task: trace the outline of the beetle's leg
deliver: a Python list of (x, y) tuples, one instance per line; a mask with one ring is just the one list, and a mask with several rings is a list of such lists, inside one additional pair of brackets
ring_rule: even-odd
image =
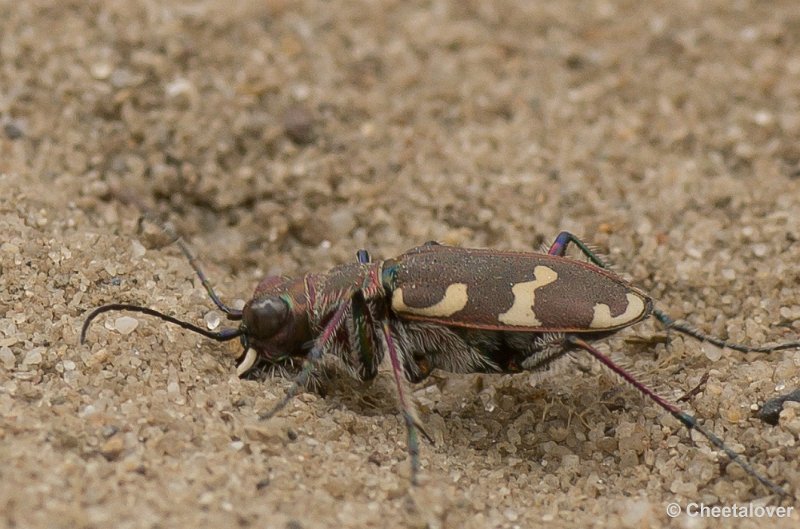
[(353, 350), (357, 356), (357, 367), (359, 376), (363, 380), (372, 380), (377, 374), (382, 357), (380, 353), (379, 338), (375, 333), (375, 325), (373, 316), (362, 290), (358, 290), (352, 297), (352, 326), (350, 340)]
[[(407, 430), (407, 445), (411, 462), (411, 483), (416, 486), (419, 467), (419, 447), (418, 430), (431, 444), (435, 442), (422, 426), (416, 414), (416, 409), (406, 396), (406, 371), (394, 339), (388, 312), (376, 319), (367, 300), (374, 297), (380, 284), (377, 274), (377, 269), (373, 269), (365, 280), (363, 288), (353, 294), (352, 300), (354, 327), (358, 335), (355, 341), (362, 364), (362, 376), (372, 378), (377, 374), (377, 368), (383, 355), (376, 357), (376, 350), (373, 332), (376, 320), (380, 320), (382, 332), (391, 363), (401, 410)], [(368, 260), (370, 256), (363, 250), (357, 254), (360, 262), (364, 263), (362, 258), (365, 254)]]
[(586, 351), (636, 389), (672, 415), (690, 430), (694, 429), (704, 436), (715, 446), (726, 453), (730, 459), (738, 464), (749, 474), (773, 492), (784, 497), (788, 495), (785, 490), (757, 472), (751, 465), (725, 444), (720, 438), (698, 423), (696, 418), (682, 411), (675, 405), (661, 397), (654, 391), (638, 380), (630, 373), (618, 365), (609, 357), (576, 335), (566, 335), (565, 339), (566, 345), (577, 347)]
[(347, 302), (340, 305), (335, 312), (312, 347), (305, 359), (301, 370), (293, 381), (292, 385), (287, 391), (283, 399), (276, 404), (273, 408), (258, 417), (262, 420), (269, 419), (285, 407), (298, 392), (305, 386), (318, 364), (326, 347), (332, 340), (340, 326), (344, 318), (352, 303)]
[(724, 347), (743, 352), (770, 352), (788, 349), (800, 348), (800, 341), (787, 342), (771, 346), (750, 346), (729, 342), (706, 334), (696, 329), (685, 323), (676, 321), (666, 314), (658, 309), (654, 309), (653, 314), (665, 327), (668, 330), (674, 330), (680, 333), (691, 336), (701, 341), (705, 341), (719, 347)]
[(609, 268), (609, 265), (603, 261), (582, 241), (570, 232), (562, 231), (557, 237), (549, 249), (547, 254), (555, 256), (564, 256), (569, 243), (574, 243), (590, 261), (601, 268)]
[(393, 374), (396, 384), (399, 403), (407, 430), (407, 445), (411, 462), (411, 482), (416, 486), (419, 467), (419, 441), (417, 432), (421, 432), (426, 439), (433, 444), (433, 440), (423, 428), (416, 414), (415, 406), (407, 399), (405, 378), (406, 372), (393, 336), (393, 331), (387, 314), (377, 319), (366, 299), (373, 294), (375, 277), (371, 276), (365, 282), (364, 288), (355, 292), (351, 298), (352, 316), (352, 329), (356, 334), (350, 338), (359, 359), (359, 374), (365, 381), (377, 376), (378, 365), (383, 357), (377, 342), (378, 338), (374, 333), (376, 319), (380, 320), (386, 348), (391, 361)]
[(419, 441), (417, 432), (420, 431), (433, 444), (433, 440), (423, 429), (416, 414), (416, 410), (412, 403), (408, 400), (405, 389), (405, 378), (403, 366), (392, 336), (392, 328), (389, 318), (382, 318), (381, 325), (396, 384), (399, 402), (407, 430), (407, 445), (411, 462), (411, 485), (418, 485), (417, 477), (419, 470)]
[[(357, 354), (357, 361), (351, 362), (356, 365), (361, 380), (372, 380), (377, 374), (378, 366), (383, 358), (378, 344), (380, 340), (376, 333), (375, 319), (367, 301), (368, 296), (371, 300), (377, 295), (380, 285), (377, 275), (377, 269), (371, 268), (365, 278), (362, 288), (354, 292), (351, 298), (352, 316), (350, 320), (351, 326), (349, 334), (352, 351)], [(359, 264), (371, 264), (371, 257), (367, 250), (361, 248), (356, 255)]]

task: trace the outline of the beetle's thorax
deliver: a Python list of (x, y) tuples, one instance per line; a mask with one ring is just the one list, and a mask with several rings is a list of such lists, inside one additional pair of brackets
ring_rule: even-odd
[(373, 263), (349, 263), (338, 266), (326, 273), (305, 274), (304, 279), (305, 300), (308, 312), (310, 328), (319, 330), (323, 327), (342, 303), (347, 303), (357, 291), (361, 292), (366, 299), (375, 299), (384, 296), (384, 291), (380, 280), (383, 262)]
[[(385, 295), (380, 281), (382, 262), (370, 263), (351, 263), (338, 266), (325, 273), (310, 273), (294, 278), (278, 277), (274, 276), (265, 278), (257, 287), (253, 297), (243, 308), (243, 326), (250, 345), (266, 358), (273, 359), (305, 355), (309, 344), (315, 339), (342, 303), (348, 303), (356, 292), (360, 292), (368, 299), (375, 299)], [(284, 310), (286, 318), (278, 320)], [(268, 318), (276, 318), (274, 322)]]

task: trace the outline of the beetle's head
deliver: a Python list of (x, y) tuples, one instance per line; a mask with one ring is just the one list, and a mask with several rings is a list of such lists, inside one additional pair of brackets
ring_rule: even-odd
[(271, 296), (253, 300), (246, 304), (242, 312), (242, 323), (240, 327), (252, 343), (261, 342), (268, 342), (288, 325), (290, 317), (290, 307), (286, 300), (276, 296)]
[(253, 299), (246, 304), (242, 311), (242, 321), (239, 327), (243, 349), (243, 353), (237, 360), (237, 374), (241, 376), (249, 374), (257, 377), (264, 369), (270, 370), (274, 367), (282, 367), (291, 363), (294, 322), (294, 316), (290, 306), (291, 300), (275, 295), (263, 295)]
[(258, 367), (267, 367), (290, 368), (296, 365), (295, 360), (306, 355), (305, 345), (310, 341), (305, 291), (303, 282), (295, 279), (277, 276), (268, 276), (262, 280), (257, 287), (251, 300), (247, 302), (241, 312), (241, 322), (239, 329), (244, 350), (237, 362), (237, 372), (240, 376), (252, 370), (258, 375), (261, 371)]
[(308, 329), (307, 318), (302, 317), (305, 313), (302, 303), (296, 300), (303, 298), (294, 292), (295, 283), (284, 278), (271, 276), (262, 281), (256, 291), (254, 298), (247, 303), (242, 310), (233, 309), (217, 303), (226, 313), (229, 320), (240, 322), (238, 326), (214, 331), (208, 330), (170, 316), (150, 308), (127, 304), (111, 304), (97, 308), (86, 318), (81, 333), (81, 343), (84, 342), (89, 325), (100, 313), (112, 311), (132, 311), (147, 314), (218, 341), (228, 341), (239, 338), (244, 349), (237, 362), (237, 374), (242, 375), (254, 368), (258, 360), (261, 365), (283, 367), (295, 365), (294, 358), (306, 355), (302, 345), (308, 342)]

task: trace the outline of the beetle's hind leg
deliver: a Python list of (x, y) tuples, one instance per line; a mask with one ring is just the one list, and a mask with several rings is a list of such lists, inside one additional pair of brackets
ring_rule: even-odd
[(515, 333), (511, 332), (504, 336), (505, 345), (514, 353), (514, 362), (526, 371), (543, 371), (549, 369), (569, 352), (569, 348), (565, 346), (564, 333)]
[(659, 395), (654, 391), (616, 363), (609, 357), (576, 335), (565, 335), (564, 340), (565, 346), (582, 349), (587, 352), (641, 393), (677, 419), (689, 430), (696, 430), (715, 446), (726, 453), (728, 457), (742, 467), (748, 474), (756, 479), (774, 493), (784, 497), (789, 496), (785, 490), (771, 481), (756, 470), (741, 456), (735, 452), (717, 436), (698, 422), (694, 416), (684, 412), (679, 408)]

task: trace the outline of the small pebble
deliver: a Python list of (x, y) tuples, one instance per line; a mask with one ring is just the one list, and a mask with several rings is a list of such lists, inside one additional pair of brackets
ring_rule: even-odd
[(16, 359), (13, 353), (9, 347), (5, 346), (0, 347), (0, 361), (6, 369), (12, 369), (15, 365)]
[(43, 357), (42, 352), (45, 348), (39, 347), (30, 350), (26, 354), (23, 360), (23, 365), (26, 366), (33, 365), (37, 365), (41, 363)]
[(123, 335), (127, 335), (131, 333), (135, 330), (138, 325), (138, 319), (128, 316), (122, 316), (117, 318), (114, 323), (114, 327), (119, 333)]
[(111, 74), (113, 70), (112, 65), (106, 62), (100, 62), (96, 63), (93, 63), (90, 68), (90, 71), (93, 77), (98, 80), (104, 80), (108, 78)]
[(762, 257), (766, 256), (768, 252), (768, 248), (766, 244), (755, 244), (751, 247), (753, 252), (756, 257)]
[(185, 96), (193, 94), (196, 90), (193, 84), (188, 80), (184, 78), (178, 78), (167, 84), (165, 91), (167, 96), (173, 98), (181, 96)]
[(287, 136), (296, 144), (307, 144), (312, 142), (314, 138), (314, 133), (313, 129), (314, 121), (313, 115), (304, 107), (300, 106), (293, 106), (288, 109), (284, 116), (284, 130)]
[(124, 441), (122, 437), (118, 435), (115, 435), (102, 444), (99, 451), (104, 456), (106, 460), (111, 461), (117, 459), (124, 449)]
[(756, 124), (762, 126), (766, 126), (771, 124), (774, 122), (774, 118), (772, 114), (765, 110), (760, 110), (754, 114), (753, 118)]
[(329, 225), (330, 232), (337, 238), (343, 238), (349, 235), (357, 226), (357, 221), (352, 211), (342, 208), (331, 213)]
[(780, 414), (783, 409), (786, 402), (800, 402), (800, 388), (787, 394), (768, 400), (760, 409), (757, 414), (757, 417), (761, 420), (769, 424), (776, 425), (778, 424)]
[(83, 359), (85, 365), (90, 368), (98, 366), (104, 364), (108, 360), (109, 354), (106, 348), (101, 348), (87, 357)]
[(621, 518), (623, 526), (628, 527), (640, 527), (649, 525), (647, 522), (648, 516), (651, 510), (651, 504), (646, 500), (634, 500), (632, 499), (625, 502), (623, 511)]
[(19, 340), (14, 336), (8, 338), (0, 339), (0, 347), (8, 347), (16, 344)]
[(131, 244), (131, 252), (132, 258), (137, 259), (145, 255), (146, 249), (139, 241), (135, 240)]
[(24, 131), (20, 125), (17, 122), (11, 121), (4, 124), (3, 128), (6, 135), (8, 139), (15, 140), (20, 138), (24, 136)]
[(221, 318), (218, 312), (213, 310), (206, 313), (204, 317), (204, 320), (208, 329), (211, 330), (215, 330), (219, 326), (221, 322)]
[(198, 499), (198, 503), (202, 506), (206, 506), (211, 504), (212, 502), (213, 504), (214, 497), (213, 493), (207, 491), (207, 492), (202, 493)]
[(702, 348), (704, 353), (707, 358), (712, 361), (718, 361), (722, 356), (723, 349), (712, 344), (708, 343), (703, 343)]

